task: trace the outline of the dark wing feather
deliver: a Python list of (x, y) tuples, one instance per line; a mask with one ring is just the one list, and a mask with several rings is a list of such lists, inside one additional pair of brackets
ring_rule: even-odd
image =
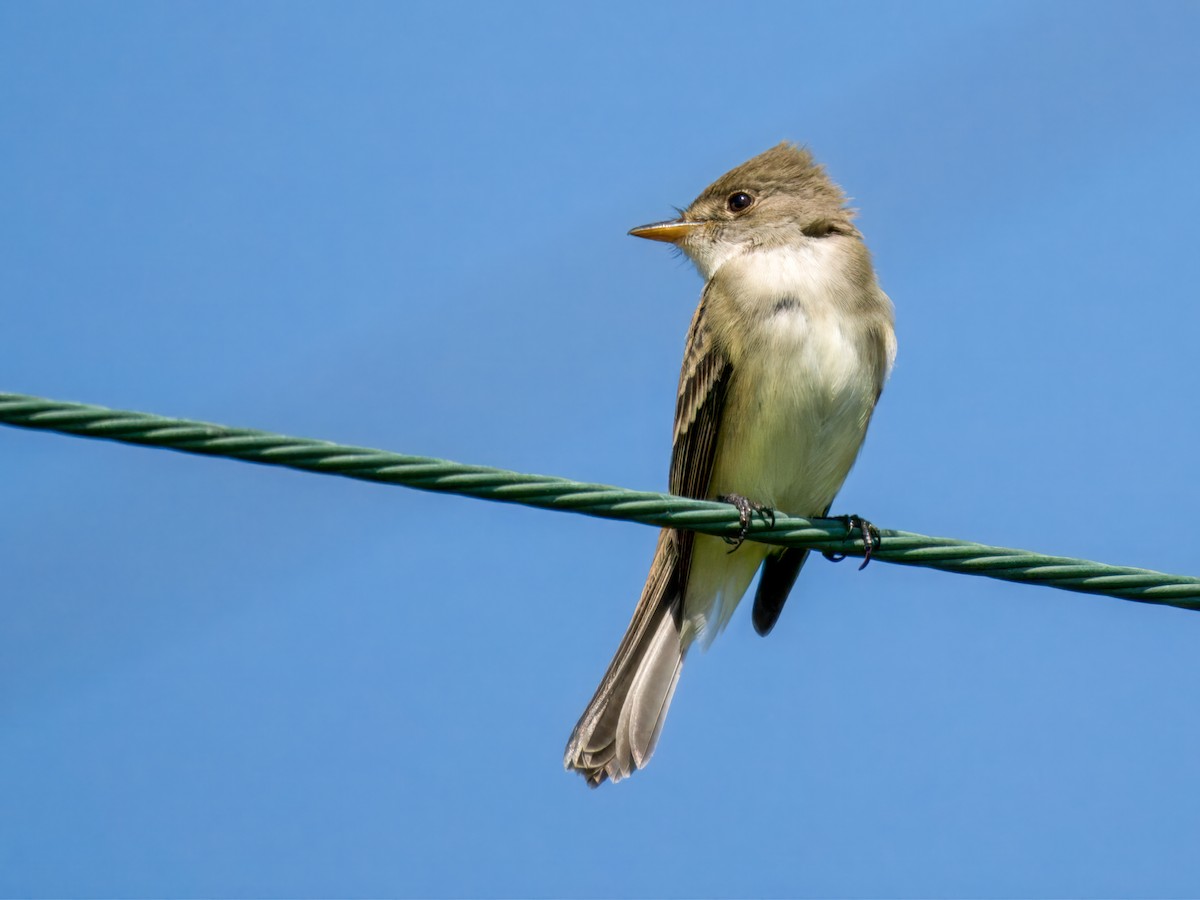
[(677, 396), (669, 485), (671, 493), (697, 499), (707, 499), (725, 396), (732, 373), (732, 366), (713, 338), (707, 324), (708, 289), (706, 287), (689, 329)]
[(768, 555), (764, 562), (752, 610), (752, 622), (757, 633), (764, 637), (771, 631), (778, 619), (792, 587), (809, 553), (808, 549), (788, 548), (781, 553)]
[[(707, 322), (709, 286), (706, 286), (689, 328), (677, 396), (669, 487), (672, 494), (698, 499), (710, 499), (709, 490), (725, 398), (733, 371), (730, 362), (715, 340)], [(676, 571), (682, 582), (679, 586), (679, 597), (685, 592), (694, 532), (677, 530), (674, 534), (677, 551)]]

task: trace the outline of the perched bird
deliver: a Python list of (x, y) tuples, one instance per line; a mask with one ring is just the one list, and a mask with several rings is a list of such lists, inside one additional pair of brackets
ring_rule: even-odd
[[(892, 304), (877, 284), (869, 254), (843, 194), (806, 150), (783, 142), (726, 173), (701, 193), (678, 219), (632, 228), (632, 236), (673, 243), (690, 258), (706, 282), (688, 332), (677, 396), (669, 487), (671, 493), (693, 498), (730, 500), (738, 506), (745, 527), (753, 510), (775, 510), (801, 516), (824, 516), (855, 460), (896, 352)], [(753, 607), (753, 627), (764, 636), (774, 625), (809, 551), (747, 542), (732, 552), (720, 538), (663, 528), (644, 589), (622, 643), (566, 745), (565, 768), (579, 771), (593, 788), (608, 778), (617, 781), (645, 766), (655, 748), (689, 647), (698, 639), (706, 645), (724, 627), (761, 565), (762, 572)]]

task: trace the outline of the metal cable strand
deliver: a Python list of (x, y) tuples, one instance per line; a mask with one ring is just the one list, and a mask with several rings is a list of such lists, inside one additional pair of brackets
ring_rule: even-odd
[[(738, 516), (732, 505), (472, 465), (194, 421), (0, 392), (0, 423), (213, 456), (421, 489), (662, 526), (685, 528), (724, 537), (738, 533)], [(967, 542), (881, 528), (882, 545), (871, 559), (1057, 588), (1200, 610), (1200, 579)], [(787, 516), (780, 512), (772, 525), (755, 518), (748, 539), (784, 546), (804, 547), (862, 557), (865, 549), (861, 538), (847, 539), (846, 527), (841, 521)]]

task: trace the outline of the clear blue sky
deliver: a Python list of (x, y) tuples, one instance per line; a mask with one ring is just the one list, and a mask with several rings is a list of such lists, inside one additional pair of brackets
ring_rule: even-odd
[[(809, 145), (852, 196), (898, 317), (899, 359), (860, 460), (835, 508), (893, 527), (1191, 574), (1199, 573), (1196, 362), (1200, 324), (1200, 6), (1193, 4), (449, 4), (137, 3), (0, 5), (0, 388), (649, 489), (665, 487), (678, 360), (701, 282), (688, 265), (625, 230), (666, 216), (725, 170), (786, 137)], [(0, 428), (0, 894), (30, 896), (1200, 896), (1200, 614), (890, 566), (810, 563), (773, 635), (758, 639), (742, 609), (712, 651), (691, 656), (657, 755), (633, 780), (593, 792), (561, 769), (562, 746), (625, 628), (654, 547), (651, 529), (45, 434)]]

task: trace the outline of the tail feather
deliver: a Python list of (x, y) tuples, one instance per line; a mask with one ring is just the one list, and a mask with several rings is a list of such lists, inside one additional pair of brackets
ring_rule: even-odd
[(665, 615), (646, 646), (645, 654), (641, 657), (628, 692), (622, 704), (616, 735), (616, 759), (631, 761), (633, 768), (642, 768), (650, 757), (657, 743), (682, 667), (683, 655), (680, 643), (680, 632), (672, 615)]
[(681, 640), (681, 605), (677, 576), (678, 548), (674, 534), (666, 529), (661, 534), (649, 578), (625, 636), (598, 689), (574, 729), (567, 746), (564, 761), (565, 768), (578, 770), (593, 788), (608, 778), (616, 782), (646, 764), (656, 745), (681, 671), (685, 649)]

